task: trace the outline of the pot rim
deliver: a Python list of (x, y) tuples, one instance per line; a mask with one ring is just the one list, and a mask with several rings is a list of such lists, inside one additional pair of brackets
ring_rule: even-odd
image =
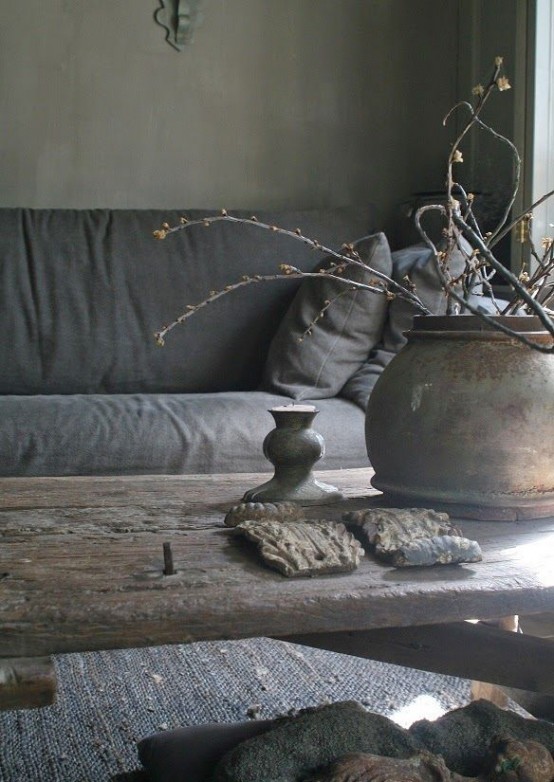
[[(492, 325), (475, 315), (420, 315), (414, 317), (412, 327), (406, 334), (409, 340), (443, 337), (452, 339), (467, 337), (473, 339), (496, 340), (514, 342), (518, 339), (497, 329)], [(526, 335), (538, 342), (546, 343), (554, 341), (554, 337), (545, 329), (539, 318), (533, 315), (490, 315), (494, 320), (506, 326), (515, 332)]]
[[(494, 327), (477, 315), (471, 314), (459, 314), (455, 315), (416, 315), (413, 320), (413, 326), (412, 331), (487, 331), (498, 332)], [(516, 331), (525, 332), (544, 332), (548, 333), (537, 316), (533, 315), (501, 315), (489, 314), (494, 321), (498, 322)]]

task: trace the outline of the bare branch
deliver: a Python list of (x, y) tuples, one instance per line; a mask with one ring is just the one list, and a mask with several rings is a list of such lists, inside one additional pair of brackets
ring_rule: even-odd
[[(483, 311), (471, 298), (477, 288), (488, 296), (500, 313), (491, 282), (497, 273), (510, 285), (514, 298), (501, 314), (511, 314), (524, 307), (525, 311), (536, 316), (547, 333), (554, 337), (553, 312), (542, 304), (552, 294), (554, 266), (554, 240), (544, 238), (542, 255), (537, 251), (530, 234), (531, 212), (554, 194), (554, 190), (541, 197), (527, 209), (508, 223), (520, 183), (521, 159), (515, 144), (482, 120), (483, 109), (493, 92), (509, 89), (509, 81), (502, 73), (502, 58), (497, 56), (491, 76), (485, 86), (478, 85), (473, 91), (477, 98), (474, 105), (468, 101), (460, 101), (444, 116), (445, 125), (457, 110), (468, 111), (469, 115), (451, 147), (447, 162), (446, 203), (421, 206), (415, 214), (415, 224), (425, 244), (432, 251), (433, 261), (441, 286), (447, 298), (447, 313), (467, 310), (494, 328), (536, 350), (546, 353), (554, 353), (554, 343), (543, 344), (513, 329), (494, 315)], [(288, 278), (299, 279), (328, 276), (342, 285), (343, 289), (325, 301), (301, 338), (307, 336), (336, 300), (358, 290), (386, 296), (390, 299), (399, 296), (412, 304), (416, 310), (426, 315), (432, 314), (419, 297), (409, 277), (402, 284), (365, 262), (350, 243), (337, 251), (324, 246), (318, 241), (304, 235), (300, 228), (291, 230), (261, 222), (254, 216), (247, 218), (234, 217), (224, 210), (219, 214), (191, 221), (183, 217), (179, 225), (172, 227), (165, 223), (154, 235), (161, 240), (178, 231), (201, 225), (207, 227), (219, 222), (252, 227), (281, 235), (299, 241), (309, 248), (327, 255), (330, 260), (328, 267), (308, 272), (286, 263), (279, 265), (280, 274), (248, 275), (218, 291), (211, 291), (205, 299), (195, 304), (189, 304), (185, 312), (155, 335), (161, 345), (167, 333), (201, 309), (237, 289), (259, 282)], [(483, 130), (509, 148), (513, 161), (511, 192), (495, 230), (483, 236), (474, 212), (474, 198), (453, 176), (454, 166), (464, 162), (461, 145), (469, 132), (475, 128)], [(527, 221), (530, 251), (537, 267), (531, 272), (523, 268), (518, 276), (500, 262), (493, 253), (493, 248), (516, 225), (523, 220)], [(444, 248), (442, 241), (437, 247), (423, 227), (422, 222), (426, 212), (438, 212), (444, 223)], [(364, 283), (352, 279), (351, 269), (359, 269), (371, 275), (369, 281)], [(461, 271), (451, 268), (454, 250), (461, 255), (463, 266)]]
[[(199, 310), (237, 289), (262, 281), (329, 276), (347, 288), (346, 293), (356, 290), (362, 290), (392, 297), (398, 296), (408, 300), (421, 314), (430, 314), (429, 310), (415, 293), (397, 282), (387, 275), (363, 262), (352, 245), (343, 245), (342, 251), (337, 251), (327, 247), (315, 240), (305, 236), (299, 228), (294, 231), (261, 222), (255, 217), (247, 218), (235, 217), (222, 210), (221, 214), (190, 221), (183, 217), (180, 224), (173, 227), (166, 223), (158, 230), (153, 232), (156, 238), (162, 240), (171, 234), (197, 226), (210, 227), (213, 223), (222, 222), (250, 226), (289, 237), (334, 259), (329, 267), (313, 272), (304, 271), (287, 264), (281, 264), (281, 273), (266, 275), (245, 275), (239, 280), (225, 286), (223, 290), (213, 291), (203, 300), (195, 304), (189, 304), (185, 312), (169, 324), (163, 327), (154, 335), (159, 345), (163, 345), (166, 335), (176, 326), (184, 322)], [(359, 267), (370, 273), (374, 279), (370, 284), (357, 281), (341, 273), (349, 266)]]
[(505, 236), (519, 223), (524, 219), (526, 215), (532, 213), (535, 209), (554, 195), (554, 190), (551, 190), (542, 196), (536, 201), (520, 213), (496, 235), (494, 241), (490, 243), (490, 247), (495, 246)]
[[(367, 270), (378, 279), (383, 281), (392, 291), (409, 300), (423, 313), (429, 312), (420, 299), (386, 274), (362, 262), (356, 254), (346, 254), (344, 250), (353, 253), (353, 245), (343, 245), (342, 252), (334, 250), (323, 245), (319, 242), (304, 235), (299, 228), (294, 231), (277, 226), (264, 223), (260, 221), (254, 216), (250, 218), (241, 218), (227, 214), (226, 210), (222, 210), (221, 214), (191, 221), (184, 218), (180, 225), (172, 227), (165, 224), (160, 231), (154, 231), (155, 238), (164, 239), (171, 234), (198, 225), (203, 225), (207, 227), (217, 222), (225, 222), (250, 226), (285, 236), (305, 244), (312, 249), (334, 258), (342, 264), (345, 263), (357, 265)], [(309, 274), (298, 271), (301, 276)]]
[[(467, 224), (463, 220), (459, 215), (453, 213), (453, 220), (464, 236), (473, 246), (477, 246), (490, 265), (508, 281), (530, 310), (536, 314), (544, 327), (550, 334), (554, 336), (554, 323), (545, 309), (531, 295), (528, 290), (514, 274), (496, 259), (493, 254), (487, 246)], [(490, 318), (483, 313), (481, 313), (485, 321), (493, 323)], [(511, 333), (510, 331), (499, 327), (499, 329), (507, 333)], [(554, 345), (552, 349), (547, 350), (543, 352), (554, 352)], [(455, 291), (451, 291), (452, 295), (457, 298)], [(467, 302), (469, 311), (474, 311)], [(532, 343), (533, 348), (537, 343)], [(514, 332), (511, 336), (516, 336)]]

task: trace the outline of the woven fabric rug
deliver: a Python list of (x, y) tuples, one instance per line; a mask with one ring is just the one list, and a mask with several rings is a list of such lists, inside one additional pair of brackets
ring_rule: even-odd
[(186, 645), (56, 656), (55, 661), (59, 685), (56, 705), (42, 709), (0, 712), (0, 782), (112, 782), (143, 777), (129, 773), (140, 768), (135, 743), (148, 734), (187, 725), (272, 717), (307, 706), (348, 699), (358, 700), (370, 710), (386, 715), (405, 727), (421, 717), (433, 719), (446, 711), (469, 703), (470, 683), (466, 680), (421, 672), (394, 665), (365, 660), (262, 638), (243, 641), (198, 643)]

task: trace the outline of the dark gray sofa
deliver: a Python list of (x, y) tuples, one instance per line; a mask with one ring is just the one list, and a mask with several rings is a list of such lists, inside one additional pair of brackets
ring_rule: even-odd
[[(326, 453), (320, 467), (347, 468), (367, 465), (364, 437), (364, 401), (367, 397), (367, 369), (363, 366), (383, 328), (386, 304), (374, 302), (367, 312), (377, 310), (367, 332), (363, 317), (368, 301), (360, 299), (354, 310), (339, 306), (323, 344), (304, 339), (295, 369), (308, 372), (295, 389), (294, 373), (280, 377), (274, 370), (287, 346), (287, 320), (306, 316), (296, 305), (300, 282), (285, 279), (253, 285), (230, 294), (199, 312), (169, 335), (163, 348), (156, 345), (152, 333), (209, 293), (246, 274), (271, 274), (283, 261), (309, 271), (322, 259), (299, 242), (249, 227), (220, 224), (190, 228), (157, 242), (151, 233), (165, 221), (175, 225), (183, 213), (190, 218), (211, 213), (206, 210), (37, 210), (0, 208), (0, 474), (4, 476), (93, 474), (183, 473), (272, 470), (262, 453), (262, 438), (274, 426), (268, 408), (297, 399), (314, 402), (320, 411), (313, 426), (326, 437)], [(375, 226), (371, 207), (293, 212), (259, 212), (258, 219), (302, 231), (332, 248), (368, 235)], [(324, 350), (324, 373), (318, 370), (311, 389), (309, 355)], [(309, 296), (318, 295), (317, 281), (302, 283)], [(387, 241), (381, 235), (378, 244), (386, 270)], [(293, 354), (300, 342), (292, 335)]]

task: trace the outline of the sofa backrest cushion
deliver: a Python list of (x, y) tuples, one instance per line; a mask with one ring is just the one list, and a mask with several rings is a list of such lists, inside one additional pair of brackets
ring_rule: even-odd
[[(365, 362), (349, 379), (340, 391), (340, 396), (349, 399), (365, 410), (371, 393), (382, 372), (407, 341), (406, 333), (412, 328), (414, 316), (421, 313), (413, 304), (400, 296), (396, 296), (389, 304), (381, 341), (371, 352)], [(400, 284), (406, 284), (406, 275), (415, 287), (415, 292), (433, 315), (445, 315), (447, 308), (447, 298), (442, 288), (432, 252), (425, 244), (417, 244), (392, 252), (393, 279)], [(470, 302), (484, 312), (496, 312), (494, 302), (479, 292), (470, 298)], [(449, 266), (452, 275), (456, 277), (462, 273), (465, 266), (465, 259), (463, 253), (457, 251), (452, 253)], [(501, 300), (497, 298), (497, 303), (501, 305)]]
[[(387, 309), (387, 300), (384, 294), (360, 289), (354, 290), (341, 279), (323, 274), (303, 280), (271, 344), (262, 382), (262, 390), (286, 395), (298, 400), (327, 398), (335, 396), (366, 359), (369, 352), (381, 338)], [(368, 285), (378, 281), (371, 268), (390, 277), (392, 271), (392, 261), (388, 242), (383, 232), (363, 238), (355, 243), (355, 249), (365, 266), (349, 264), (341, 277)], [(319, 266), (325, 270), (336, 261), (328, 257)]]
[[(383, 371), (407, 340), (404, 334), (411, 326), (414, 315), (418, 312), (415, 306), (397, 295), (389, 304), (380, 342), (371, 351), (367, 359), (348, 380), (340, 391), (340, 396), (349, 399), (365, 410), (371, 393), (376, 383)], [(406, 284), (406, 275), (416, 286), (416, 290), (430, 309), (441, 307), (444, 297), (432, 258), (432, 252), (425, 244), (417, 244), (392, 252), (392, 279), (401, 284)]]
[[(298, 241), (253, 227), (223, 223), (190, 227), (158, 242), (151, 233), (165, 222), (175, 226), (184, 213), (192, 220), (215, 213), (211, 210), (118, 210), (0, 209), (0, 353), (0, 394), (72, 393), (194, 392), (253, 389), (259, 382), (269, 343), (299, 283), (285, 279), (242, 288), (205, 308), (168, 336), (164, 349), (157, 346), (152, 333), (210, 294), (246, 274), (276, 274), (282, 261), (310, 270), (320, 258)], [(291, 229), (298, 228), (333, 249), (373, 229), (373, 208), (345, 208), (299, 211), (260, 211), (259, 220)], [(232, 213), (247, 218), (252, 212), (238, 210)]]

